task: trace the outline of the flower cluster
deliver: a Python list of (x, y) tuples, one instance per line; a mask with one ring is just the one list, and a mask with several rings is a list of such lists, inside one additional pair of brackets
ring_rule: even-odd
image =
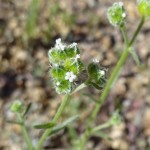
[(147, 16), (145, 17), (150, 16), (150, 0), (138, 0), (138, 7), (139, 11), (141, 14), (142, 15)]
[(71, 45), (67, 45), (61, 42), (61, 40), (60, 38), (56, 40), (56, 43), (54, 47), (49, 50), (48, 54), (50, 63), (52, 64), (52, 67), (50, 71), (56, 91), (60, 94), (62, 93), (66, 94), (72, 92), (72, 91), (76, 86), (75, 81), (77, 80), (78, 76), (84, 68), (84, 66), (80, 59), (80, 52), (78, 46), (77, 48), (77, 43), (72, 43)]
[(124, 20), (126, 16), (126, 14), (123, 6), (123, 2), (117, 2), (115, 3), (109, 8), (107, 12), (107, 16), (109, 20), (110, 23), (115, 26), (122, 26), (124, 24)]

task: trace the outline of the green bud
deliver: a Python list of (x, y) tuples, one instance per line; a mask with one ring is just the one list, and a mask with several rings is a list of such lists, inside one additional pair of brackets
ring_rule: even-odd
[(97, 62), (93, 62), (89, 64), (88, 67), (88, 76), (89, 76), (87, 84), (93, 85), (94, 87), (98, 89), (102, 89), (104, 86), (106, 82), (106, 77), (105, 73), (106, 74), (104, 69), (101, 68)]
[(146, 16), (150, 16), (150, 0), (139, 0), (138, 3), (138, 9), (141, 14), (141, 15)]
[(99, 69), (98, 64), (94, 63), (90, 63), (88, 66), (88, 72), (89, 78), (96, 80), (95, 79), (97, 80), (99, 77), (98, 78), (98, 73)]
[(23, 110), (23, 106), (22, 102), (17, 100), (18, 101), (13, 102), (10, 108), (12, 112), (16, 112), (21, 113)]
[(116, 125), (120, 124), (121, 120), (121, 118), (118, 111), (114, 112), (110, 120), (110, 121), (112, 125)]
[(117, 2), (119, 3), (114, 3), (109, 9), (108, 7), (107, 16), (109, 21), (112, 25), (116, 26), (120, 26), (120, 27), (124, 25), (124, 20), (126, 16), (126, 14), (123, 6), (123, 2)]

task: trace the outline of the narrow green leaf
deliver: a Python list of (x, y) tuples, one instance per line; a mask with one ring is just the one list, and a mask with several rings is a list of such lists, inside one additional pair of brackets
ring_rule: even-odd
[(138, 66), (140, 65), (140, 61), (138, 56), (136, 52), (133, 48), (134, 47), (130, 47), (129, 51), (131, 54), (133, 58), (133, 59)]
[(93, 135), (99, 137), (103, 139), (110, 140), (111, 140), (113, 139), (106, 134), (102, 132), (98, 132), (100, 131), (97, 132), (91, 135)]
[(29, 103), (24, 113), (23, 112), (23, 117), (25, 117), (28, 113), (32, 105), (32, 103)]
[(23, 124), (23, 122), (14, 121), (10, 120), (7, 120), (7, 123), (20, 125), (22, 126)]
[(96, 103), (98, 103), (96, 99), (92, 96), (90, 95), (92, 94), (84, 93), (82, 94), (85, 96), (86, 96), (92, 101)]
[(46, 129), (54, 127), (55, 123), (51, 122), (49, 123), (42, 124), (36, 125), (32, 126), (37, 129)]
[(77, 116), (74, 116), (68, 119), (64, 122), (63, 123), (53, 127), (49, 135), (49, 136), (53, 134), (58, 132), (63, 129), (68, 125), (79, 118), (79, 115), (75, 115)]

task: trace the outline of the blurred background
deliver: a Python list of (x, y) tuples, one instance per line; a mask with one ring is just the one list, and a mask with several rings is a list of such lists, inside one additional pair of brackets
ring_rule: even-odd
[[(14, 120), (15, 116), (9, 109), (11, 103), (15, 100), (19, 99), (26, 105), (32, 102), (33, 104), (29, 115), (27, 119), (27, 127), (35, 145), (42, 132), (41, 130), (32, 129), (31, 126), (36, 123), (41, 123), (49, 121), (55, 113), (60, 102), (63, 96), (56, 93), (50, 78), (49, 71), (50, 67), (47, 55), (48, 50), (53, 47), (57, 38), (61, 37), (64, 42), (68, 44), (73, 42), (77, 42), (81, 51), (81, 56), (86, 65), (94, 58), (100, 60), (101, 66), (108, 68), (108, 77), (119, 58), (124, 46), (122, 37), (119, 29), (111, 26), (108, 21), (106, 13), (107, 9), (115, 1), (107, 0), (103, 1), (99, 0), (26, 0), (22, 1), (18, 0), (0, 0), (0, 150), (24, 150), (24, 141), (20, 129), (17, 125), (7, 123), (7, 120)], [(104, 130), (109, 138), (104, 139), (92, 136), (87, 144), (87, 150), (150, 150), (150, 19), (145, 24), (134, 45), (134, 48), (140, 60), (140, 65), (137, 65), (130, 55), (122, 69), (119, 77), (112, 89), (106, 101), (97, 117), (96, 124), (105, 123), (117, 107), (121, 110), (122, 121), (120, 125)], [(90, 87), (83, 90), (75, 94), (72, 98), (61, 119), (62, 120), (74, 115), (80, 114), (80, 119), (56, 135), (46, 141), (44, 145), (44, 149), (72, 149), (70, 145), (75, 145), (76, 140), (81, 135), (85, 128), (86, 121), (93, 109), (94, 103), (91, 99), (97, 99), (102, 91), (97, 91)], [(140, 16), (137, 9), (137, 4), (136, 0), (126, 0), (124, 3), (127, 14), (126, 26), (127, 25), (128, 36), (131, 37), (140, 20)]]

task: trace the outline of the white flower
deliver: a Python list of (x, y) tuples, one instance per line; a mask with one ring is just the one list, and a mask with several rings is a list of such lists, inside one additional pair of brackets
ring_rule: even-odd
[(68, 46), (71, 48), (78, 46), (76, 45), (78, 44), (74, 42), (70, 45)]
[(57, 67), (60, 66), (56, 63), (52, 65), (55, 67)]
[(62, 43), (60, 38), (58, 39), (56, 39), (56, 41), (55, 48), (59, 50), (63, 50), (62, 51), (65, 49), (66, 45)]
[(124, 18), (126, 17), (126, 13), (124, 12), (122, 15), (123, 19)]
[(123, 5), (123, 2), (118, 2), (119, 6), (123, 7), (124, 3)]
[(104, 76), (105, 75), (105, 71), (103, 70), (101, 70), (99, 71), (100, 75)]
[(78, 59), (80, 58), (80, 54), (77, 54), (75, 58)]
[(60, 82), (56, 82), (56, 85), (59, 86), (60, 84)]
[(67, 72), (65, 78), (67, 80), (69, 80), (69, 82), (73, 82), (76, 78), (76, 74), (75, 76), (73, 72)]
[(77, 51), (77, 43), (73, 42), (70, 46), (69, 44), (69, 48), (74, 48), (75, 51)]
[(99, 63), (99, 60), (98, 59), (93, 59), (93, 63), (97, 63), (95, 64)]
[(77, 62), (78, 59), (80, 59), (80, 54), (78, 54), (74, 57), (70, 59), (74, 60), (74, 62)]

